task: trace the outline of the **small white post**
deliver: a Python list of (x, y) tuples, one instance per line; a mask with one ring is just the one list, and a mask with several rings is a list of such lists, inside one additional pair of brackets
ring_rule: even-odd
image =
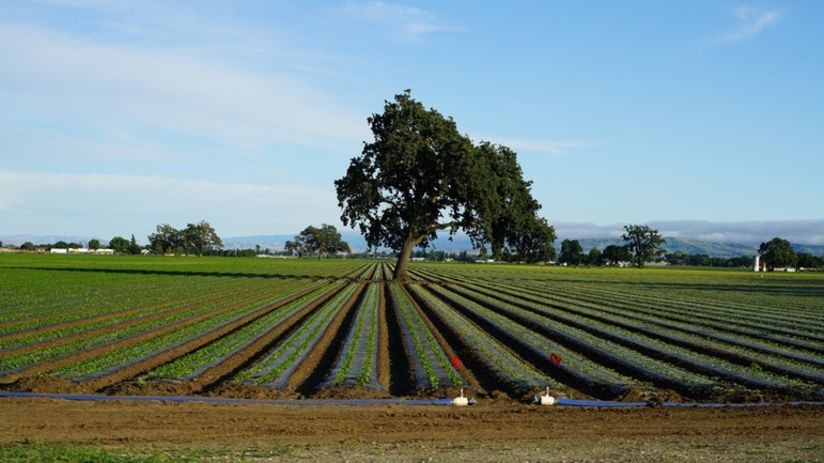
[(464, 396), (464, 393), (463, 388), (460, 388), (460, 397), (453, 399), (452, 404), (456, 406), (467, 406), (469, 402), (468, 403), (468, 399)]
[(550, 389), (548, 386), (545, 393), (539, 396), (535, 396), (535, 402), (541, 405), (550, 406), (556, 404), (556, 399), (550, 395)]

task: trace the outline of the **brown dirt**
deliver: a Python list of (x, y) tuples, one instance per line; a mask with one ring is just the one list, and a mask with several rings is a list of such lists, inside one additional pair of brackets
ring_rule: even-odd
[(311, 399), (386, 399), (392, 397), (385, 391), (380, 391), (359, 386), (334, 386), (321, 389), (312, 394)]
[(733, 462), (757, 462), (821, 461), (824, 457), (824, 407), (749, 409), (668, 409), (654, 408), (623, 410), (569, 409), (520, 405), (493, 401), (467, 408), (382, 406), (378, 407), (292, 406), (106, 402), (100, 403), (23, 399), (1, 399), (0, 404), (0, 445), (25, 442), (80, 443), (119, 448), (204, 449), (287, 449), (276, 461), (495, 461), (581, 461), (653, 462), (664, 461)]
[(385, 293), (385, 282), (381, 280), (379, 289), (378, 334), (378, 348), (377, 353), (378, 357), (377, 368), (377, 373), (378, 381), (385, 390), (389, 390), (390, 382), (390, 370), (389, 335), (389, 330), (386, 311), (387, 309)]

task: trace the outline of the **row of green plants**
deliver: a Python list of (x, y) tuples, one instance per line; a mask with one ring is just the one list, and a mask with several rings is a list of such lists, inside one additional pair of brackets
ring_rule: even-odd
[[(164, 302), (148, 304), (142, 304), (129, 309), (119, 311), (104, 315), (91, 317), (58, 325), (49, 325), (14, 336), (0, 337), (0, 351), (22, 348), (35, 344), (61, 340), (74, 336), (81, 336), (88, 332), (101, 328), (124, 329), (128, 324), (136, 323), (140, 320), (159, 316), (166, 312), (218, 300), (226, 299), (231, 296), (261, 292), (261, 287), (251, 289), (237, 285), (227, 287), (201, 293), (193, 297), (181, 298), (175, 298), (168, 296)], [(270, 289), (276, 289), (275, 285)]]
[(474, 348), (487, 368), (495, 373), (498, 378), (504, 381), (513, 383), (524, 389), (549, 386), (555, 387), (559, 385), (513, 354), (502, 344), (496, 340), (485, 331), (479, 328), (453, 308), (419, 285), (410, 285), (410, 290), (424, 301), (440, 318), (447, 326), (461, 338), (463, 344)]
[(533, 356), (549, 361), (554, 353), (561, 361), (555, 368), (575, 378), (581, 383), (608, 387), (612, 385), (628, 385), (635, 386), (642, 385), (642, 382), (592, 361), (574, 351), (569, 349), (549, 338), (505, 316), (459, 294), (439, 285), (431, 285), (427, 287), (452, 306), (460, 310), (465, 314), (497, 329), (506, 334), (506, 344), (515, 343)]
[(319, 288), (261, 317), (249, 324), (205, 346), (162, 366), (149, 371), (144, 379), (172, 379), (179, 380), (195, 378), (210, 368), (222, 362), (258, 339), (277, 326), (293, 314), (298, 312), (317, 299), (338, 288), (341, 284), (329, 283), (322, 283)]
[[(65, 323), (108, 314), (116, 314), (136, 307), (145, 306), (161, 303), (170, 299), (180, 299), (188, 297), (195, 297), (200, 293), (206, 290), (218, 289), (224, 286), (228, 286), (233, 282), (217, 281), (197, 281), (188, 286), (184, 281), (175, 280), (175, 285), (170, 285), (165, 282), (158, 282), (157, 287), (152, 286), (154, 279), (136, 282), (133, 285), (139, 287), (139, 291), (131, 294), (127, 292), (121, 297), (114, 300), (100, 299), (94, 291), (90, 290), (83, 299), (64, 303), (58, 306), (51, 308), (40, 307), (35, 310), (6, 314), (0, 326), (0, 336), (5, 336), (29, 330), (41, 330), (51, 325)], [(59, 295), (55, 294), (54, 298), (59, 300)]]
[[(71, 379), (81, 379), (104, 376), (158, 354), (236, 322), (252, 313), (269, 310), (269, 307), (305, 289), (310, 283), (306, 282), (298, 283), (294, 285), (276, 293), (272, 293), (265, 298), (233, 306), (228, 309), (217, 309), (213, 315), (199, 321), (187, 324), (175, 330), (126, 347), (116, 349), (95, 357), (78, 362), (55, 371), (54, 375)], [(156, 327), (165, 326), (156, 323)]]
[[(245, 295), (230, 300), (213, 302), (203, 305), (190, 305), (182, 304), (178, 307), (171, 308), (165, 316), (120, 327), (87, 337), (79, 337), (71, 342), (60, 344), (47, 344), (35, 350), (30, 351), (0, 359), (0, 374), (6, 374), (18, 370), (30, 367), (45, 361), (55, 360), (89, 350), (103, 347), (152, 332), (159, 328), (179, 323), (183, 323), (187, 320), (212, 312), (218, 314), (231, 307), (251, 301), (258, 301), (269, 292), (262, 292), (252, 295)], [(285, 282), (282, 291), (289, 291), (290, 285), (294, 286), (298, 282)]]
[(728, 353), (734, 358), (733, 352), (740, 352), (750, 356), (741, 360), (746, 363), (771, 361), (782, 368), (785, 364), (806, 370), (812, 367), (820, 369), (819, 374), (824, 374), (824, 358), (818, 357), (812, 352), (742, 333), (726, 333), (717, 331), (710, 327), (688, 322), (688, 317), (662, 317), (647, 309), (635, 309), (631, 306), (626, 307), (620, 302), (605, 300), (591, 302), (588, 298), (571, 295), (554, 295), (529, 291), (519, 288), (517, 292), (527, 298), (539, 302), (549, 302), (564, 307), (578, 307), (590, 309), (599, 314), (605, 314), (635, 323), (642, 327), (657, 329), (663, 339), (675, 339), (680, 343), (693, 345), (699, 350), (718, 353), (721, 357)]
[(236, 383), (247, 383), (259, 385), (264, 385), (278, 389), (286, 388), (290, 376), (300, 364), (300, 360), (313, 348), (327, 328), (338, 311), (342, 309), (359, 287), (359, 284), (351, 283), (316, 310), (294, 331), (277, 345), (274, 350), (249, 368), (240, 373), (232, 380)]
[[(447, 276), (454, 281), (474, 281), (486, 283), (507, 290), (517, 290), (520, 294), (527, 293), (542, 297), (558, 300), (566, 296), (568, 302), (581, 305), (584, 301), (596, 304), (600, 307), (611, 306), (623, 312), (631, 312), (647, 318), (651, 316), (684, 322), (688, 325), (700, 325), (702, 330), (711, 329), (720, 329), (728, 333), (732, 332), (736, 335), (738, 344), (762, 342), (762, 352), (769, 354), (784, 352), (797, 361), (806, 353), (818, 354), (822, 352), (824, 338), (817, 339), (814, 328), (809, 329), (799, 328), (809, 324), (803, 320), (796, 320), (786, 328), (777, 327), (778, 321), (756, 322), (752, 321), (752, 316), (742, 310), (737, 312), (716, 314), (709, 310), (683, 303), (657, 299), (631, 299), (622, 294), (589, 287), (556, 282), (545, 283), (528, 282), (502, 278), (495, 280), (486, 275), (481, 278)], [(772, 341), (770, 345), (764, 345), (763, 341)], [(718, 339), (723, 341), (723, 335), (717, 335)]]
[(343, 346), (342, 354), (331, 371), (330, 378), (327, 383), (331, 385), (355, 385), (366, 387), (379, 388), (376, 374), (378, 331), (378, 311), (380, 307), (380, 297), (381, 285), (372, 283), (368, 285), (364, 298), (358, 308), (352, 328), (349, 332)]
[[(702, 354), (641, 333), (636, 329), (628, 329), (553, 306), (537, 304), (520, 299), (516, 296), (494, 292), (494, 296), (485, 295), (503, 310), (556, 328), (577, 326), (580, 331), (590, 333), (590, 340), (612, 339), (625, 348), (620, 352), (619, 356), (627, 356), (632, 352), (644, 352), (647, 363), (653, 371), (665, 371), (674, 368), (716, 378), (718, 382), (737, 383), (761, 389), (779, 389), (783, 387), (797, 387), (808, 388), (812, 385), (801, 380), (771, 373), (759, 368), (737, 364), (714, 356)], [(515, 306), (503, 301), (512, 301), (521, 306), (529, 306), (531, 311)]]
[(421, 389), (431, 388), (435, 389), (449, 385), (460, 386), (464, 384), (463, 379), (448, 359), (429, 328), (425, 323), (401, 285), (391, 283), (390, 288), (394, 308), (399, 316), (397, 317), (405, 346), (413, 364), (417, 387)]

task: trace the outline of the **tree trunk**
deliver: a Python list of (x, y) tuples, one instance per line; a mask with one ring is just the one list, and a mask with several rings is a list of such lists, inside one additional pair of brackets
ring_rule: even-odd
[(413, 248), (422, 240), (419, 238), (407, 237), (404, 243), (395, 268), (393, 276), (393, 280), (402, 280), (406, 279), (408, 275), (407, 271), (410, 258)]

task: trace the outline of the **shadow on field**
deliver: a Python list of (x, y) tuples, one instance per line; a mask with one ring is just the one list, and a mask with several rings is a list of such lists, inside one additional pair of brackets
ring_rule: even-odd
[(112, 274), (147, 275), (172, 276), (226, 277), (231, 278), (288, 279), (305, 279), (320, 280), (334, 278), (330, 276), (305, 275), (285, 274), (271, 274), (228, 272), (186, 271), (155, 270), (145, 269), (127, 269), (93, 268), (57, 267), (48, 268), (43, 267), (19, 266), (7, 268), (26, 270), (33, 270), (51, 272), (101, 273)]

